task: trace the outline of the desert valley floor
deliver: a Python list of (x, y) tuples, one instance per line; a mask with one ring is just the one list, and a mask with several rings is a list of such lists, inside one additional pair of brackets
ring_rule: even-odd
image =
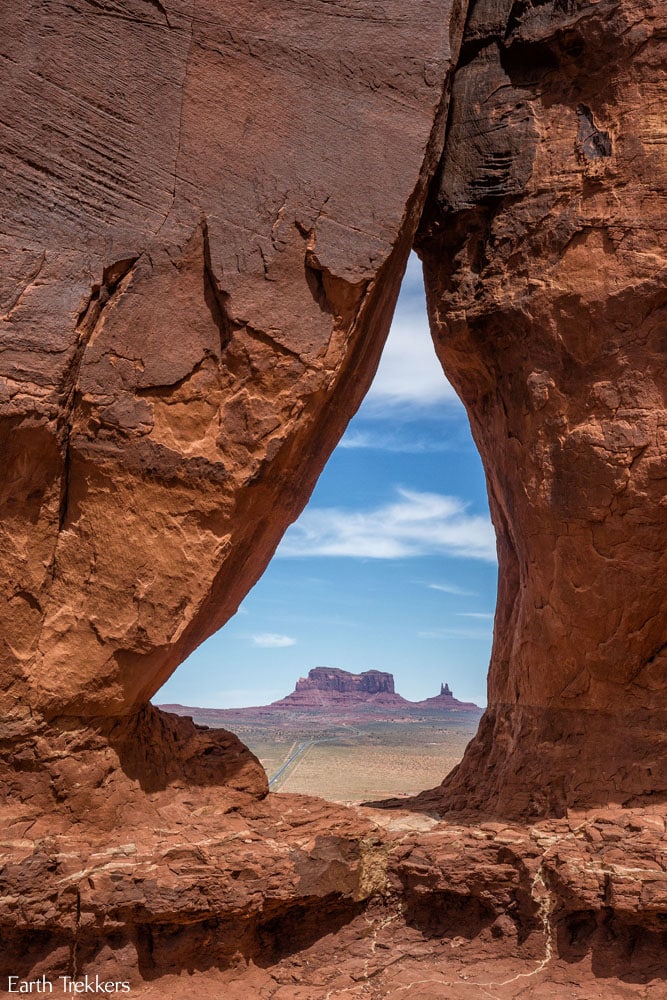
[[(426, 788), (435, 786), (462, 758), (465, 747), (477, 729), (480, 713), (469, 712), (427, 713), (416, 720), (387, 721), (359, 716), (354, 720), (339, 721), (318, 717), (317, 713), (285, 715), (267, 720), (226, 722), (225, 727), (233, 731), (260, 760), (270, 780), (280, 774), (271, 785), (271, 791), (316, 795), (335, 802), (358, 802), (390, 796), (413, 795)], [(194, 722), (206, 721), (195, 715)]]

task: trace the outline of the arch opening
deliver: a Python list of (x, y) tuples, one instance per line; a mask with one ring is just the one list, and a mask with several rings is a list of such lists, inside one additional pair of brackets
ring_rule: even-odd
[[(274, 557), (233, 618), (186, 659), (152, 700), (158, 706), (234, 732), (262, 759), (274, 789), (308, 792), (343, 800), (412, 793), (436, 783), (458, 762), (486, 703), (486, 678), (491, 646), (496, 590), (495, 537), (489, 516), (484, 474), (464, 408), (443, 373), (430, 336), (420, 260), (410, 255), (389, 336), (373, 384), (322, 473), (307, 507), (287, 532)], [(382, 693), (358, 692), (345, 704), (317, 686), (335, 682), (321, 673), (324, 666), (357, 676), (373, 670), (393, 676), (393, 694), (383, 702)], [(334, 750), (345, 780), (332, 784), (328, 759)], [(290, 752), (301, 743), (308, 743), (297, 762), (289, 763)], [(315, 686), (308, 695), (309, 674), (315, 667)]]

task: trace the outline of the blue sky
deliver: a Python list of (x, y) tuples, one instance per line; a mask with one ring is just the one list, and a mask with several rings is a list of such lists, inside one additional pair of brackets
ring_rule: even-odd
[(413, 701), (438, 693), (441, 681), (447, 681), (458, 698), (485, 704), (497, 576), (494, 541), (480, 460), (471, 437), (465, 411), (441, 372), (428, 331), (420, 262), (411, 256), (392, 328), (374, 384), (321, 476), (307, 509), (288, 531), (271, 564), (232, 620), (200, 647), (182, 664), (153, 700), (157, 703), (176, 702), (210, 708), (265, 704), (287, 694), (312, 666), (334, 666), (355, 672), (376, 668), (394, 673), (397, 691)]

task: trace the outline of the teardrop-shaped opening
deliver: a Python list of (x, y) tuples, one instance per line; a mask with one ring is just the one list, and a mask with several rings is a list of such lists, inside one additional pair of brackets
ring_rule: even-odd
[[(412, 793), (440, 782), (459, 759), (476, 730), (485, 696), (496, 593), (495, 537), (489, 516), (484, 474), (463, 407), (443, 375), (429, 333), (420, 261), (411, 255), (392, 327), (374, 383), (322, 474), (306, 509), (286, 534), (268, 568), (231, 621), (187, 658), (154, 698), (156, 704), (237, 733), (262, 761), (275, 789), (303, 792), (343, 801)], [(358, 679), (369, 671), (392, 676)]]

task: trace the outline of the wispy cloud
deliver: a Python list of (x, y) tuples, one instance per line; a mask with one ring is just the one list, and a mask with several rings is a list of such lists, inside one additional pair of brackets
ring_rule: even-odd
[(458, 397), (443, 372), (432, 342), (426, 316), (420, 308), (412, 308), (396, 316), (386, 343), (377, 373), (366, 398), (366, 412), (376, 413), (383, 408), (408, 405), (423, 408), (437, 404), (458, 402)]
[(434, 590), (458, 596), (473, 597), (478, 595), (474, 592), (465, 590), (455, 585), (450, 584), (430, 583), (427, 587)]
[(273, 633), (258, 633), (250, 637), (253, 645), (262, 648), (279, 648), (292, 646), (296, 644), (296, 639), (289, 636)]
[(410, 259), (404, 280), (402, 294), (376, 376), (367, 396), (366, 409), (370, 410), (395, 407), (407, 404), (421, 408), (435, 404), (458, 401), (456, 394), (444, 375), (432, 342), (427, 318), (421, 266), (414, 254)]
[(493, 620), (495, 614), (491, 613), (471, 612), (457, 612), (457, 617), (462, 617), (476, 619), (489, 620)]
[(299, 519), (288, 531), (278, 550), (278, 555), (285, 557), (327, 556), (360, 558), (391, 559), (440, 554), (495, 562), (495, 534), (488, 517), (467, 513), (467, 504), (456, 497), (399, 488), (397, 500), (369, 511), (352, 511), (339, 508), (307, 508)]
[(416, 438), (405, 435), (377, 432), (363, 431), (352, 429), (345, 434), (339, 443), (338, 448), (350, 450), (375, 450), (401, 454), (424, 454), (439, 453), (450, 451), (452, 447), (450, 442), (442, 440), (438, 441), (425, 438)]

